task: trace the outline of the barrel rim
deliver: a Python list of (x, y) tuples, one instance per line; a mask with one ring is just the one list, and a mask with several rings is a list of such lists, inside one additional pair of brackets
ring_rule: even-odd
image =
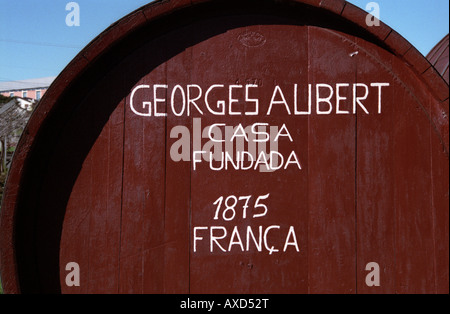
[[(447, 49), (448, 52), (449, 40), (449, 34), (447, 34), (434, 46), (426, 56), (427, 59), (444, 79), (447, 83), (448, 84), (449, 83), (448, 78), (448, 74), (449, 68), (448, 57), (447, 59), (447, 63), (445, 64), (439, 65), (439, 61), (445, 60), (445, 56), (444, 54)], [(447, 78), (445, 75), (447, 72)]]
[[(158, 19), (183, 9), (207, 3), (219, 2), (222, 0), (157, 0), (141, 7), (112, 24), (89, 43), (65, 68), (54, 81), (35, 110), (26, 127), (18, 144), (6, 183), (0, 215), (0, 272), (4, 293), (21, 293), (16, 260), (15, 244), (15, 221), (18, 197), (22, 180), (28, 174), (25, 166), (38, 134), (39, 128), (54, 110), (59, 99), (66, 89), (70, 88), (71, 82), (82, 75), (85, 68), (91, 63), (95, 63), (108, 51), (113, 48), (115, 43), (119, 42), (141, 27)], [(345, 0), (266, 0), (270, 2), (297, 3), (311, 6), (338, 16), (353, 23), (358, 27), (364, 29), (388, 47), (393, 54), (410, 66), (436, 99), (438, 108), (430, 113), (430, 122), (437, 120), (440, 124), (437, 129), (440, 134), (448, 157), (448, 136), (448, 85), (427, 59), (410, 43), (397, 32), (380, 20), (380, 26), (374, 27), (367, 26), (365, 21), (368, 13)], [(250, 2), (255, 0), (240, 0), (239, 3)], [(442, 119), (441, 114), (446, 112), (446, 117)]]

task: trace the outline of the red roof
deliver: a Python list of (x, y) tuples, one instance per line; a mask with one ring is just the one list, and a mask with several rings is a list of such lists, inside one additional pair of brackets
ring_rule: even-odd
[(427, 58), (430, 62), (446, 81), (449, 85), (449, 35), (446, 35), (430, 52), (427, 56)]

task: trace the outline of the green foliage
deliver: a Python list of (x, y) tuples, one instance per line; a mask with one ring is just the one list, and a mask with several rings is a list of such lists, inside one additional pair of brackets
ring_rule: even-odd
[(0, 277), (0, 294), (3, 294), (2, 286), (1, 279)]
[(0, 104), (7, 103), (13, 98), (7, 97), (6, 97), (0, 94)]

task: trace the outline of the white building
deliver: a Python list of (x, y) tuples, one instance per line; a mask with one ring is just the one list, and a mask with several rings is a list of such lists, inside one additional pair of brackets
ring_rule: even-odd
[(40, 78), (24, 80), (16, 81), (4, 82), (0, 82), (0, 94), (7, 97), (14, 97), (29, 98), (39, 100), (47, 90), (56, 77), (46, 77), (44, 78)]

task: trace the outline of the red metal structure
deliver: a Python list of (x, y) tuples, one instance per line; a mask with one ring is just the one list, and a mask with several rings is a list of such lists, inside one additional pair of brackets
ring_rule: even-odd
[[(367, 26), (365, 12), (342, 0), (233, 1), (176, 0), (151, 3), (118, 21), (87, 46), (56, 79), (33, 114), (15, 154), (2, 206), (0, 236), (2, 282), (6, 293), (449, 293), (449, 232), (448, 85), (426, 59), (400, 35), (386, 25)], [(211, 164), (196, 153), (222, 145), (220, 134), (230, 138), (234, 158), (223, 156)], [(266, 144), (267, 155), (258, 155), (258, 167), (247, 170), (251, 154), (239, 157), (239, 140), (249, 152), (252, 145)], [(80, 267), (80, 286), (66, 285), (67, 263), (76, 262)], [(268, 157), (272, 171), (261, 171)], [(228, 169), (219, 169), (224, 160), (228, 162)]]
[(447, 35), (433, 48), (427, 56), (427, 58), (429, 61), (441, 75), (449, 85), (449, 35)]

